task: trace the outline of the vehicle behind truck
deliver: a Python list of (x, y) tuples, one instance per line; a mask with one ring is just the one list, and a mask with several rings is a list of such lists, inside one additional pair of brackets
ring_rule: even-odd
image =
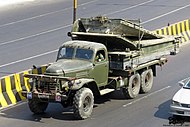
[(167, 61), (166, 55), (175, 54), (178, 52), (179, 37), (169, 36), (161, 36), (142, 28), (140, 25), (128, 20), (118, 19), (109, 19), (105, 17), (94, 17), (92, 18), (82, 18), (75, 21), (71, 30), (68, 34), (72, 39), (71, 41), (65, 42), (60, 47), (58, 53), (56, 62), (53, 63), (47, 67), (44, 74), (26, 74), (25, 77), (32, 79), (31, 85), (32, 87), (30, 92), (24, 91), (22, 92), (25, 97), (27, 97), (30, 110), (36, 114), (43, 113), (46, 109), (49, 103), (50, 102), (61, 103), (65, 107), (72, 106), (73, 108), (74, 116), (78, 119), (85, 119), (91, 116), (94, 103), (94, 97), (103, 95), (114, 91), (120, 89), (126, 98), (133, 98), (137, 97), (139, 93), (146, 93), (151, 90), (153, 83), (153, 77), (156, 76), (156, 66), (163, 66)]

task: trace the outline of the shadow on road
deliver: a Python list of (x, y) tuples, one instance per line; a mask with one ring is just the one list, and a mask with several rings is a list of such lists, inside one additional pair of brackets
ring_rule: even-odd
[(170, 109), (170, 105), (171, 101), (169, 100), (159, 105), (158, 108), (157, 112), (154, 114), (154, 116), (162, 119), (168, 119), (171, 115), (169, 113)]
[(1, 117), (17, 119), (24, 120), (39, 122), (44, 118), (50, 118), (62, 120), (76, 120), (73, 115), (73, 113), (72, 108), (63, 108), (61, 104), (55, 103), (51, 103), (49, 104), (47, 109), (45, 113), (37, 115), (33, 114), (29, 109), (28, 105), (26, 103), (24, 104), (7, 110), (1, 111), (0, 116)]
[[(33, 114), (29, 109), (27, 102), (23, 102), (21, 105), (17, 106), (7, 109), (0, 111), (0, 117), (9, 118), (24, 120), (39, 122), (41, 122), (43, 118), (51, 118), (59, 120), (72, 121), (77, 121), (73, 114), (73, 110), (72, 107), (64, 108), (63, 107), (61, 104), (57, 103), (49, 103), (47, 110), (46, 109), (45, 113), (37, 115)], [(111, 101), (111, 96), (113, 95), (106, 94), (108, 95), (101, 96), (95, 99), (94, 108), (94, 109), (98, 107), (98, 106), (106, 103)]]
[[(35, 115), (31, 112), (27, 103), (28, 102), (23, 102), (21, 105), (8, 109), (0, 111), (0, 117), (17, 119), (22, 120), (39, 122), (43, 122), (43, 119), (50, 118), (58, 120), (69, 121), (73, 121), (71, 122), (78, 121), (74, 116), (72, 107), (64, 108), (63, 107), (61, 104), (57, 103), (49, 103), (48, 107), (44, 114), (36, 115)], [(107, 94), (102, 96), (100, 96), (95, 98), (95, 100), (93, 112), (95, 112), (95, 109), (101, 110), (98, 108), (101, 108), (107, 106), (110, 108), (114, 108), (114, 106), (120, 106), (121, 101), (122, 102), (126, 104), (127, 103), (131, 102), (133, 99), (127, 99), (125, 98), (120, 90)], [(142, 96), (144, 95), (139, 95), (139, 97)], [(117, 103), (118, 101), (119, 103), (119, 104)], [(112, 105), (109, 104), (112, 103)], [(112, 101), (114, 102), (111, 102)]]
[(190, 117), (172, 116), (174, 115), (169, 114), (170, 108), (170, 106), (171, 100), (169, 100), (159, 105), (158, 110), (154, 115), (155, 117), (163, 119), (167, 119), (168, 121), (168, 125), (172, 125), (176, 126), (174, 125), (185, 126), (190, 126)]

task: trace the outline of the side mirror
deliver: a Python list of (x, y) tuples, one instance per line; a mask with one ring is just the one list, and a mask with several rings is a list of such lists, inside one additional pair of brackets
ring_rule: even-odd
[(185, 84), (184, 82), (180, 81), (178, 82), (179, 86), (183, 87)]

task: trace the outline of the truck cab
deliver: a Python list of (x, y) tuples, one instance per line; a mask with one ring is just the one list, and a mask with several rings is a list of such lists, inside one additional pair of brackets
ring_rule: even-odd
[(68, 77), (74, 77), (79, 79), (80, 78), (94, 79), (94, 80), (99, 88), (100, 87), (106, 85), (108, 81), (108, 71), (109, 67), (107, 50), (105, 46), (103, 44), (85, 41), (68, 41), (63, 44), (59, 49), (56, 62), (49, 66), (46, 70), (45, 74), (48, 75), (54, 75)]

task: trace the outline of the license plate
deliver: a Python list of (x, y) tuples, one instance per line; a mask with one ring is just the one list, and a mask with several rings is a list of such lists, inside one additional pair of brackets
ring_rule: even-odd
[(57, 102), (61, 102), (61, 95), (60, 94), (56, 94), (55, 99)]
[(38, 94), (38, 98), (47, 99), (49, 99), (49, 95), (43, 94)]
[(33, 93), (29, 92), (27, 94), (27, 99), (32, 99), (32, 94)]
[(185, 115), (189, 115), (190, 117), (190, 112), (184, 112)]

